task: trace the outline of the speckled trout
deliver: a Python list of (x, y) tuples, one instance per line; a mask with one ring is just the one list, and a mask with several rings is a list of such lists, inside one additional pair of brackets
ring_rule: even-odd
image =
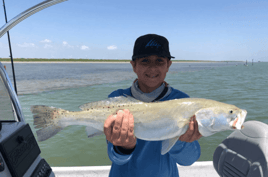
[(34, 124), (37, 131), (37, 136), (39, 141), (43, 141), (55, 135), (61, 130), (67, 126), (72, 125), (82, 125), (86, 126), (86, 130), (88, 137), (91, 137), (103, 134), (104, 123), (108, 116), (115, 114), (118, 110), (128, 109), (134, 118), (134, 133), (137, 138), (150, 141), (162, 141), (162, 149), (161, 153), (164, 154), (170, 150), (179, 138), (179, 137), (185, 133), (188, 128), (191, 116), (195, 115), (198, 123), (198, 128), (202, 136), (206, 137), (221, 131), (239, 129), (243, 128), (242, 124), (243, 124), (247, 113), (248, 112), (233, 105), (207, 99), (199, 98), (187, 98), (158, 102), (143, 102), (135, 99), (129, 96), (119, 96), (96, 102), (87, 103), (79, 107), (82, 111), (75, 112), (57, 108), (37, 105), (31, 107), (31, 110), (34, 115)]

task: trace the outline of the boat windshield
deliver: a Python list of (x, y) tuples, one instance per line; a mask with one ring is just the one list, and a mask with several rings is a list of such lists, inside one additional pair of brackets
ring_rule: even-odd
[(15, 116), (16, 113), (11, 100), (10, 95), (6, 87), (6, 79), (2, 77), (4, 77), (4, 75), (0, 74), (0, 122), (7, 121), (16, 121)]

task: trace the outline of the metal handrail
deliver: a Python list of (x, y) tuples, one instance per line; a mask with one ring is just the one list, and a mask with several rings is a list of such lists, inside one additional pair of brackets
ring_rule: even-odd
[(14, 88), (12, 86), (11, 82), (5, 69), (1, 62), (0, 63), (0, 76), (3, 80), (3, 84), (4, 83), (6, 88), (9, 93), (9, 95), (13, 105), (13, 107), (16, 111), (15, 110), (17, 117), (17, 121), (21, 122), (25, 122), (23, 113), (16, 93), (15, 92)]
[(36, 13), (46, 8), (51, 6), (62, 2), (66, 1), (68, 0), (46, 0), (48, 1), (44, 1), (28, 9), (16, 16), (7, 23), (0, 28), (0, 38), (8, 31), (16, 25), (22, 21), (35, 13)]
[(7, 21), (7, 17), (6, 13), (5, 4), (4, 0), (3, 1), (4, 10), (5, 16), (6, 24), (1, 27), (0, 30), (0, 38), (7, 32), (9, 44), (10, 53), (11, 61), (13, 76), (15, 92), (17, 95), (17, 91), (16, 82), (15, 73), (13, 61), (10, 38), (9, 34), (9, 30), (22, 21), (35, 13), (36, 13), (50, 6), (63, 2), (68, 0), (50, 0), (44, 1), (26, 10), (15, 17), (8, 22)]

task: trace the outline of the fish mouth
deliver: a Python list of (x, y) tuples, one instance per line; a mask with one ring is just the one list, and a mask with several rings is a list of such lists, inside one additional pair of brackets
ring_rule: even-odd
[(238, 114), (236, 119), (235, 120), (230, 122), (231, 128), (233, 129), (237, 129), (239, 130), (244, 128), (244, 126), (242, 124), (244, 123), (247, 113), (247, 111), (246, 110), (242, 110), (240, 114)]

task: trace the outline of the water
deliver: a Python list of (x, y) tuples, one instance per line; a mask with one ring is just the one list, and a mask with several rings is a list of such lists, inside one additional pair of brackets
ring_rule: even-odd
[[(131, 80), (136, 77), (133, 71), (130, 63), (113, 63), (109, 64), (97, 63), (30, 63), (15, 63), (15, 72), (18, 89), (19, 94), (29, 94), (43, 92), (43, 91), (60, 90), (71, 88), (75, 88), (79, 87), (109, 83), (113, 83), (125, 80)], [(200, 70), (208, 68), (212, 68), (228, 65), (225, 63), (182, 63), (175, 63), (170, 67), (170, 72), (178, 72), (178, 67), (180, 72), (187, 71), (193, 71)], [(8, 74), (11, 79), (13, 77), (10, 64), (5, 63), (8, 69)], [(236, 63), (232, 63), (233, 66)]]
[[(45, 64), (15, 63), (19, 98), (26, 120), (30, 125), (36, 137), (31, 111), (30, 110), (30, 105), (47, 105), (75, 111), (79, 110), (78, 106), (88, 102), (106, 99), (111, 92), (117, 89), (130, 87), (133, 81), (136, 77), (129, 63), (123, 64), (92, 64), (88, 63), (78, 64), (66, 64), (60, 63), (54, 64)], [(257, 120), (268, 124), (267, 116), (268, 112), (267, 106), (268, 94), (267, 90), (268, 86), (268, 63), (255, 63), (246, 67), (241, 63), (200, 63), (173, 63), (165, 81), (175, 88), (185, 92), (192, 97), (206, 98), (233, 104), (248, 111), (247, 120)], [(88, 139), (85, 132), (85, 127), (81, 126), (71, 126), (66, 128), (55, 136), (43, 142), (38, 142), (42, 152), (41, 156), (45, 158), (51, 166), (79, 166), (110, 165), (111, 163), (107, 155), (107, 149), (104, 135)], [(232, 131), (225, 131), (199, 140), (201, 147), (201, 156), (199, 161), (211, 161), (213, 157), (213, 153), (215, 149)], [(10, 65), (5, 63), (11, 79), (11, 72)]]

